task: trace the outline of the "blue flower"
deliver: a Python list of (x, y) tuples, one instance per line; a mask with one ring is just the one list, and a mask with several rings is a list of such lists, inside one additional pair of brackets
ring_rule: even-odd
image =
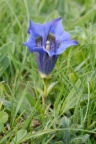
[(49, 75), (53, 69), (58, 58), (59, 54), (63, 53), (66, 49), (67, 48), (73, 45), (77, 45), (78, 43), (77, 41), (73, 40), (70, 39), (70, 34), (65, 31), (64, 30), (61, 22), (61, 18), (58, 18), (44, 24), (35, 24), (34, 22), (30, 21), (30, 24), (28, 30), (28, 34), (30, 34), (30, 35), (29, 39), (25, 42), (24, 43), (25, 47), (26, 45), (30, 51), (30, 52), (34, 52), (36, 57), (36, 61), (40, 72), (41, 73), (45, 75)]

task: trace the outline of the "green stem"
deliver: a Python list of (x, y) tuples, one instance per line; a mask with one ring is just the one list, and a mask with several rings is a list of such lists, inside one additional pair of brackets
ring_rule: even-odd
[(47, 80), (45, 79), (43, 79), (44, 85), (44, 91), (43, 96), (46, 97), (47, 97)]
[(46, 97), (42, 96), (42, 107), (45, 108), (46, 106), (45, 102), (45, 98)]
[(44, 109), (46, 107), (46, 103), (47, 91), (47, 79), (43, 78), (44, 87), (44, 91), (42, 97), (42, 105)]

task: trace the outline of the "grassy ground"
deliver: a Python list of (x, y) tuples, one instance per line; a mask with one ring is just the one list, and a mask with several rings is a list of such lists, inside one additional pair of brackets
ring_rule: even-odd
[[(67, 144), (96, 144), (96, 1), (94, 0), (0, 0), (0, 82), (0, 144)], [(50, 83), (57, 82), (53, 89), (51, 91), (48, 97), (47, 102), (48, 107), (45, 112), (42, 106), (41, 101), (43, 85), (42, 80), (39, 75), (34, 56), (30, 53), (26, 47), (24, 47), (22, 43), (27, 40), (27, 30), (29, 22), (29, 18), (38, 23), (43, 23), (58, 17), (61, 16), (63, 20), (63, 24), (65, 29), (70, 32), (71, 38), (75, 39), (79, 42), (78, 46), (69, 48), (60, 56), (56, 65), (52, 73)]]

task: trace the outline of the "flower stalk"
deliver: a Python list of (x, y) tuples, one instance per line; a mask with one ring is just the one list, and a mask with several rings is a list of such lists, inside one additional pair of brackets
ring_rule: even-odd
[(48, 85), (47, 84), (47, 79), (45, 78), (43, 78), (44, 90), (42, 97), (42, 104), (43, 108), (46, 108), (46, 104), (47, 92)]

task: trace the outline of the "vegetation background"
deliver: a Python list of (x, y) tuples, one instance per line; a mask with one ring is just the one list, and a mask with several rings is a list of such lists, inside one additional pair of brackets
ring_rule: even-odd
[[(96, 144), (96, 0), (0, 0), (0, 144)], [(34, 22), (43, 23), (58, 17), (62, 16), (62, 22), (64, 27), (66, 31), (70, 32), (72, 39), (76, 39), (79, 43), (79, 45), (75, 47), (71, 47), (66, 50), (62, 55), (60, 55), (57, 63), (52, 73), (50, 83), (54, 82), (56, 84), (48, 96), (47, 104), (48, 106), (46, 111), (42, 108), (41, 99), (43, 86), (42, 79), (40, 78), (35, 60), (34, 55), (30, 54), (27, 48), (23, 46), (23, 42), (27, 40), (27, 30), (29, 23), (29, 19), (33, 20)]]

